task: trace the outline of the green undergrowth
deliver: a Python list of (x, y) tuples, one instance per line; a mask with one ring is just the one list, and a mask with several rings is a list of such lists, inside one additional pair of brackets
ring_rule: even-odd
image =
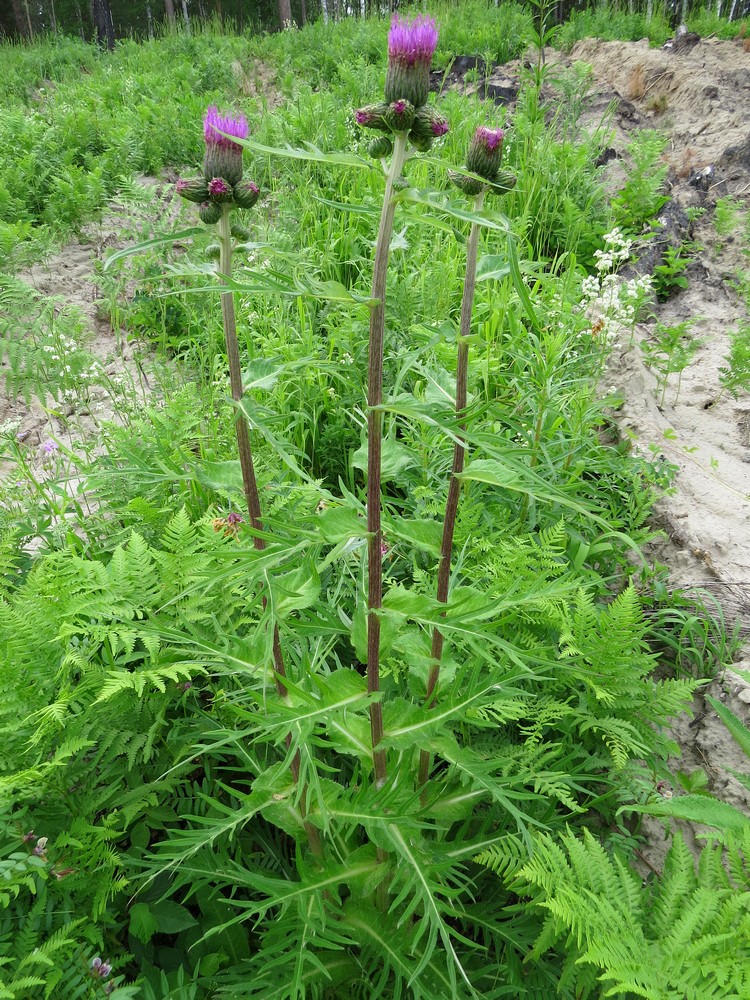
[[(7, 275), (0, 286), (3, 378), (16, 407), (45, 403), (61, 436), (46, 447), (18, 435), (17, 418), (0, 426), (4, 478), (0, 506), (0, 996), (13, 1000), (219, 1000), (546, 998), (737, 999), (747, 987), (747, 823), (691, 777), (689, 794), (669, 799), (670, 720), (686, 709), (701, 680), (731, 658), (731, 643), (672, 601), (642, 555), (653, 505), (674, 474), (656, 453), (639, 457), (615, 431), (618, 388), (600, 389), (610, 344), (630, 334), (633, 313), (612, 308), (593, 323), (584, 282), (611, 272), (598, 253), (615, 221), (595, 166), (609, 129), (582, 130), (586, 80), (560, 101), (552, 128), (529, 79), (513, 116), (452, 92), (440, 99), (452, 129), (429, 162), (414, 160), (405, 168), (412, 195), (397, 206), (387, 298), (381, 687), (389, 781), (373, 782), (366, 647), (365, 393), (371, 261), (383, 184), (379, 171), (258, 153), (245, 160), (264, 197), (235, 240), (238, 329), (266, 544), (260, 551), (246, 522), (227, 516), (245, 510), (218, 305), (213, 238), (185, 209), (179, 238), (148, 246), (97, 274), (102, 306), (121, 335), (145, 338), (166, 362), (148, 367), (150, 398), (113, 384), (105, 364), (93, 372), (81, 315)], [(275, 67), (284, 102), (262, 114), (263, 99), (240, 97), (257, 143), (365, 153), (350, 112), (382, 87), (385, 24), (351, 22), (263, 39), (184, 37), (121, 45), (110, 59), (66, 42), (54, 57), (14, 49), (5, 135), (25, 136), (36, 188), (13, 180), (16, 209), (41, 238), (87, 221), (119, 187), (123, 170), (198, 167), (204, 104), (236, 97), (230, 60), (257, 53)], [(456, 344), (467, 233), (466, 203), (447, 185), (444, 164), (459, 162), (477, 124), (507, 124), (505, 163), (519, 175), (517, 188), (495, 205), (509, 221), (481, 237), (464, 436), (467, 446), (448, 603), (435, 601), (434, 583), (457, 420), (453, 404)], [(697, 866), (676, 839), (663, 872), (644, 885), (632, 869), (642, 813), (704, 821), (714, 833)], [(476, 4), (476, 26), (446, 7), (438, 62), (465, 51), (518, 54), (525, 14)], [(636, 175), (613, 209), (624, 232), (640, 230), (661, 182), (651, 135)], [(446, 639), (437, 705), (424, 707), (434, 628)], [(285, 698), (270, 667), (277, 624), (288, 677)], [(44, 70), (50, 96), (28, 114), (21, 99)], [(78, 204), (60, 178), (58, 153), (89, 193)], [(435, 761), (427, 786), (414, 788), (415, 765), (425, 749)], [(127, 240), (152, 237), (153, 224), (133, 210)], [(110, 420), (93, 409), (109, 391)], [(512, 50), (496, 35), (517, 26)], [(57, 146), (44, 132), (55, 119)]]

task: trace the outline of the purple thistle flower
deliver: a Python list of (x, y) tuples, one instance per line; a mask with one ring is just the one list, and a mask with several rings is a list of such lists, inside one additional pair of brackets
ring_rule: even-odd
[(476, 130), (472, 138), (467, 156), (466, 163), (468, 170), (490, 181), (494, 180), (498, 173), (502, 156), (504, 133), (502, 129), (479, 126)]
[[(220, 115), (216, 106), (209, 106), (204, 118), (204, 137), (206, 145), (204, 160), (204, 176), (207, 182), (214, 178), (223, 178), (231, 185), (237, 184), (242, 178), (242, 147), (230, 137), (246, 139), (248, 135), (248, 123), (244, 116)], [(221, 135), (222, 131), (228, 135)]]
[(439, 118), (434, 118), (430, 124), (430, 129), (434, 137), (440, 137), (446, 134), (449, 130), (449, 124), (445, 119)]
[(241, 114), (236, 118), (229, 115), (221, 115), (217, 107), (212, 105), (207, 109), (204, 119), (204, 138), (207, 145), (216, 145), (241, 151), (242, 147), (221, 133), (226, 133), (230, 136), (241, 139), (246, 139), (249, 133), (247, 119)]
[(504, 134), (503, 129), (492, 129), (481, 125), (475, 132), (475, 139), (479, 142), (483, 143), (489, 151), (493, 151), (503, 142)]
[(388, 37), (388, 67), (386, 77), (385, 96), (388, 104), (403, 99), (408, 100), (417, 110), (426, 103), (429, 90), (429, 67), (438, 42), (438, 30), (433, 19), (424, 15), (419, 15), (410, 22), (394, 13)]
[(424, 63), (429, 66), (437, 46), (438, 38), (438, 30), (433, 18), (423, 15), (418, 15), (411, 23), (395, 14), (392, 18), (388, 39), (388, 48), (389, 60), (397, 60), (409, 66), (419, 63)]

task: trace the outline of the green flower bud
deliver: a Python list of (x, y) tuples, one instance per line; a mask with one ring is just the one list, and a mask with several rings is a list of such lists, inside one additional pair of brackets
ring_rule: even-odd
[(251, 236), (250, 230), (248, 228), (238, 224), (233, 224), (231, 227), (231, 235), (236, 239), (243, 242), (250, 240)]
[(189, 201), (199, 204), (207, 200), (209, 195), (207, 184), (203, 178), (195, 178), (193, 179), (179, 179), (176, 184), (176, 190), (179, 195)]
[(237, 207), (244, 209), (251, 209), (256, 203), (259, 197), (260, 192), (258, 187), (253, 181), (243, 181), (235, 185), (234, 190), (234, 201)]
[(381, 159), (390, 155), (393, 150), (393, 141), (388, 137), (384, 135), (376, 138), (371, 141), (368, 147), (368, 152), (370, 156), (376, 159)]
[(210, 259), (214, 259), (219, 260), (221, 252), (221, 248), (219, 244), (211, 244), (205, 249), (206, 256)]
[(488, 192), (493, 194), (500, 195), (507, 193), (513, 189), (517, 182), (516, 175), (507, 170), (500, 170), (488, 187)]
[(358, 125), (362, 127), (374, 129), (387, 132), (391, 130), (386, 118), (390, 110), (390, 105), (382, 103), (365, 106), (355, 111), (355, 119)]
[(415, 114), (415, 108), (410, 102), (404, 99), (398, 99), (390, 104), (387, 111), (384, 116), (386, 122), (390, 129), (395, 132), (404, 132), (410, 129), (414, 120)]
[(429, 151), (433, 143), (433, 137), (421, 137), (413, 132), (409, 132), (409, 139), (412, 145), (417, 151), (425, 153)]
[(483, 183), (456, 171), (449, 171), (449, 178), (453, 184), (466, 194), (471, 196), (475, 196), (481, 192), (485, 186)]
[(210, 200), (218, 204), (232, 201), (232, 188), (228, 182), (222, 177), (212, 177), (209, 181), (207, 186)]
[(408, 139), (417, 147), (417, 140), (432, 140), (446, 134), (449, 130), (449, 125), (446, 119), (435, 110), (430, 104), (417, 109)]
[(199, 207), (199, 214), (201, 221), (208, 225), (215, 225), (221, 218), (222, 214), (222, 210), (220, 206), (211, 202), (204, 202)]

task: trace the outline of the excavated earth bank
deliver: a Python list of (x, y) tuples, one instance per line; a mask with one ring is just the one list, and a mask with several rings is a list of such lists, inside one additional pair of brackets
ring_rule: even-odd
[[(716, 200), (732, 197), (750, 208), (750, 54), (741, 43), (679, 35), (664, 49), (650, 49), (647, 41), (628, 43), (584, 39), (566, 56), (547, 52), (548, 77), (542, 94), (552, 118), (556, 103), (555, 74), (583, 62), (593, 69), (589, 104), (580, 121), (585, 128), (598, 128), (614, 105), (605, 174), (607, 189), (613, 193), (622, 188), (629, 172), (628, 145), (639, 130), (656, 129), (669, 138), (665, 159), (669, 169), (666, 192), (671, 200), (661, 212), (662, 229), (639, 246), (639, 261), (623, 274), (648, 273), (664, 261), (664, 252), (685, 242), (696, 244), (686, 274), (689, 285), (653, 308), (653, 318), (636, 326), (633, 343), (614, 349), (606, 384), (617, 386), (626, 400), (617, 415), (620, 431), (645, 451), (652, 445), (676, 471), (674, 493), (660, 502), (657, 516), (665, 538), (650, 554), (654, 561), (668, 565), (673, 586), (703, 592), (718, 602), (729, 628), (744, 628), (750, 606), (750, 391), (734, 399), (720, 386), (720, 368), (727, 365), (731, 331), (750, 319), (735, 283), (750, 267), (746, 219), (731, 234), (716, 235)], [(746, 724), (750, 723), (750, 652), (707, 686), (695, 700), (693, 716), (677, 720), (673, 732), (683, 754), (671, 771), (705, 770), (713, 793), (750, 814), (750, 793), (729, 771), (750, 772), (750, 763), (704, 698), (708, 693), (726, 703)], [(656, 373), (645, 365), (642, 345), (654, 342), (655, 322), (672, 326), (688, 321), (700, 346), (683, 374), (678, 396), (676, 374), (670, 378), (663, 404)], [(447, 76), (433, 81), (512, 107), (520, 85), (521, 63), (510, 63), (490, 70), (475, 58), (458, 59)], [(659, 870), (669, 844), (661, 824), (648, 818), (644, 825), (649, 843), (642, 853), (647, 866)], [(481, 83), (465, 84), (461, 79), (468, 70), (479, 71)], [(696, 830), (681, 825), (687, 841), (697, 849)]]

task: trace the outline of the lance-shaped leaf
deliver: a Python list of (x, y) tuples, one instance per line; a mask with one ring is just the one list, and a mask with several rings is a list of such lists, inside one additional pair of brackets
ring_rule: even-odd
[(280, 147), (267, 146), (259, 143), (252, 139), (243, 139), (233, 138), (233, 141), (257, 153), (286, 158), (322, 163), (332, 165), (351, 166), (371, 170), (376, 169), (376, 165), (371, 161), (352, 153), (341, 152), (327, 153), (321, 150), (311, 142), (305, 142), (302, 148), (286, 144)]

